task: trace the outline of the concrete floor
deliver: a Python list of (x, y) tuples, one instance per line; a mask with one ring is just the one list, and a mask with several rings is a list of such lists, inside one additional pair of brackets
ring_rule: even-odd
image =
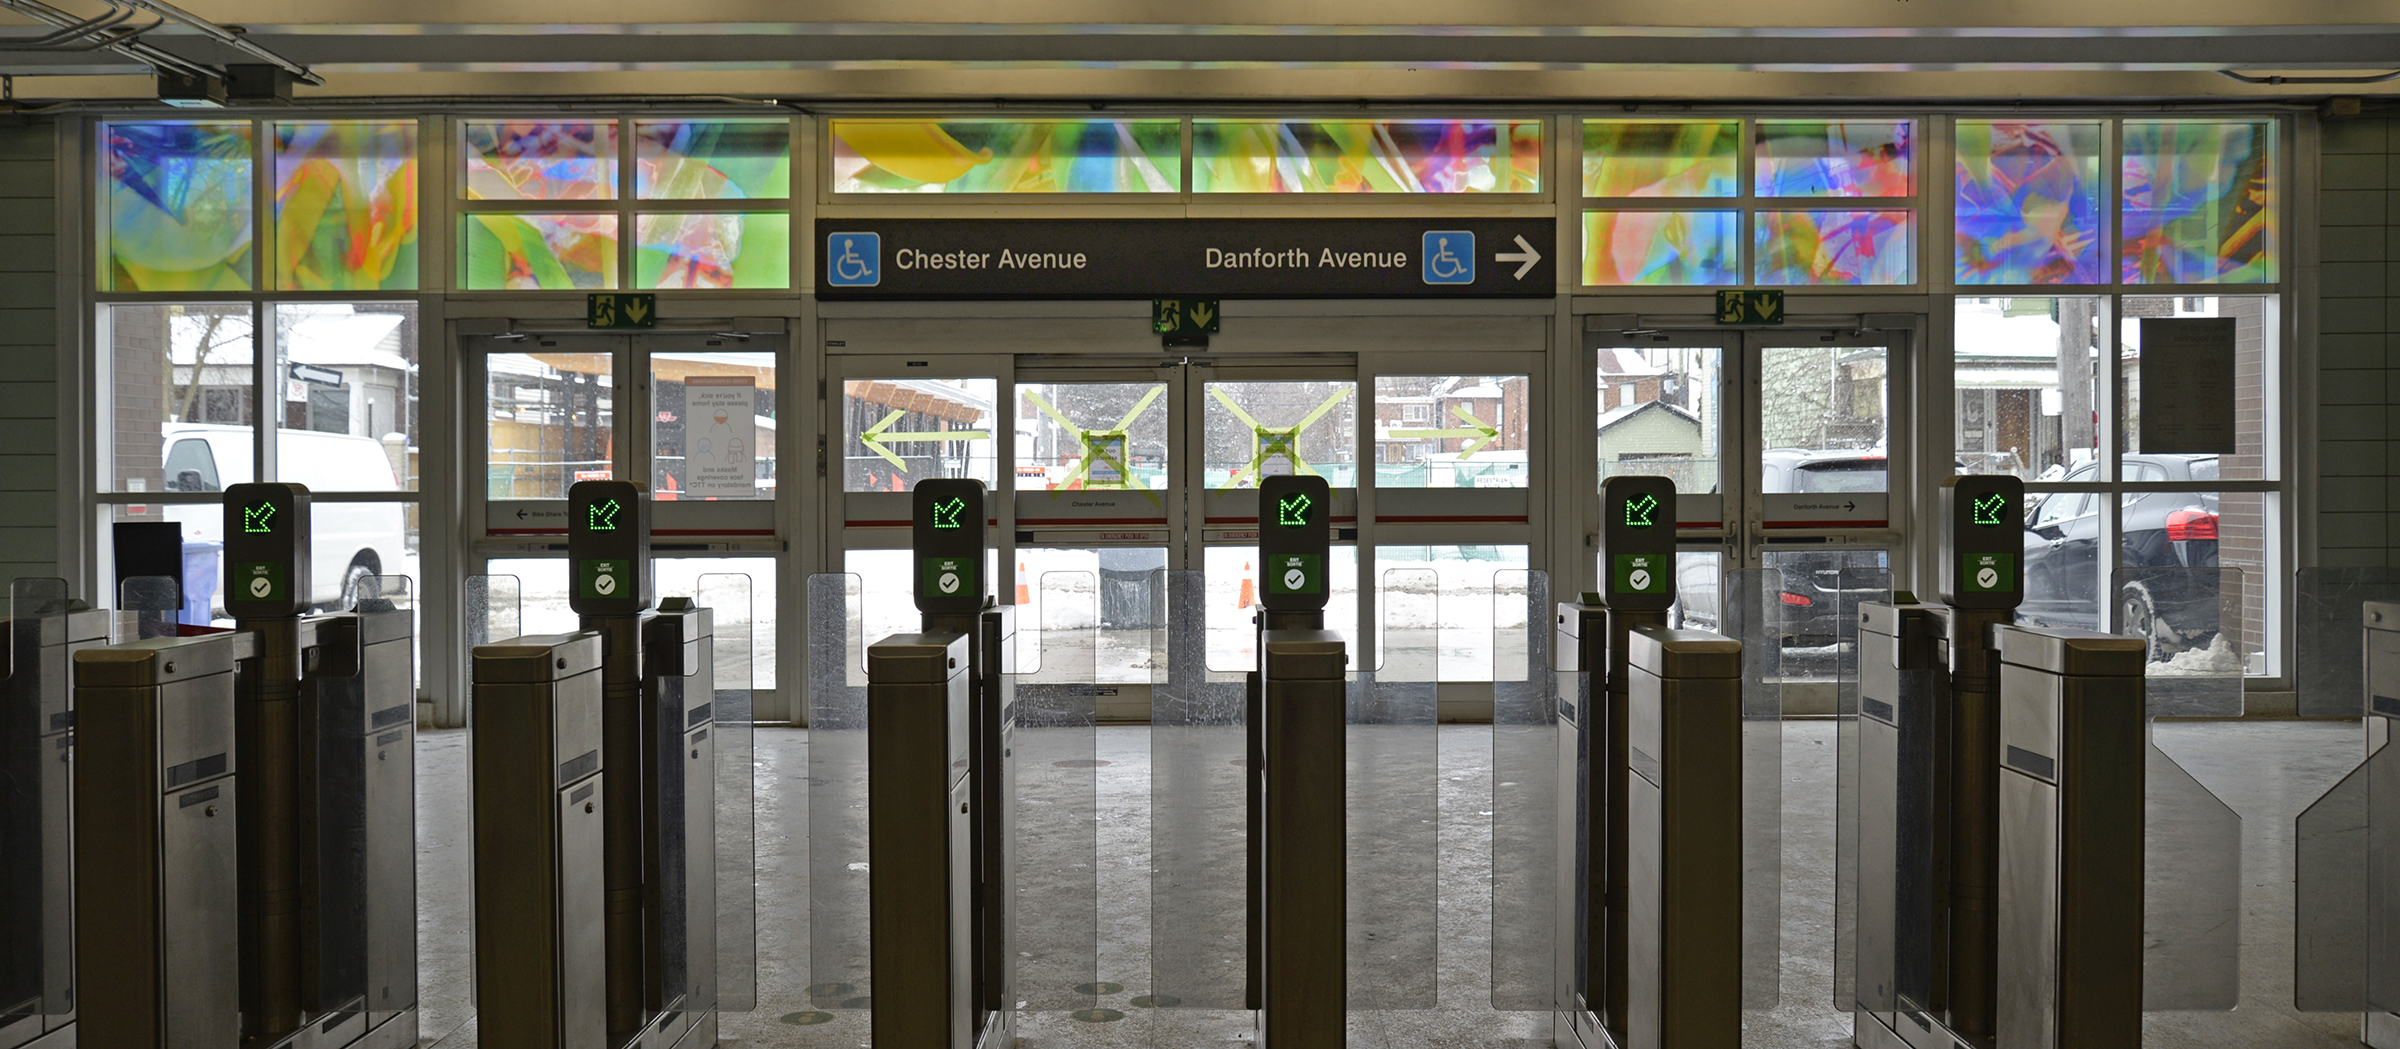
[[(1099, 987), (1036, 993), (1043, 1007), (1019, 1014), (1023, 1046), (1197, 1046), (1249, 1039), (1250, 1014), (1194, 1008), (1143, 1008), (1152, 989), (1151, 928), (1218, 906), (1207, 897), (1153, 901), (1152, 814), (1177, 803), (1153, 796), (1151, 738), (1144, 728), (1104, 727), (1094, 733), (1090, 808), (1076, 810), (1074, 773), (1046, 785), (1066, 817), (1048, 841), (1075, 842), (1078, 811), (1092, 813), (1094, 866), (1058, 863), (1029, 874), (1023, 895), (1044, 915), (1039, 968), (1047, 984), (1087, 966)], [(2159, 725), (2155, 741), (2243, 818), (2240, 1008), (2228, 1013), (2151, 1013), (2144, 1030), (2150, 1046), (2336, 1049), (2357, 1044), (2355, 1014), (2299, 1014), (2292, 1009), (2292, 818), (2356, 764), (2360, 746), (2356, 722), (2203, 722)], [(1377, 1047), (1530, 1047), (1546, 1043), (1546, 1016), (1491, 1009), (1493, 731), (1481, 725), (1438, 728), (1438, 909), (1429, 922), (1438, 939), (1433, 1008), (1353, 1012), (1350, 1045)], [(865, 1011), (841, 1007), (856, 988), (811, 987), (808, 732), (763, 728), (757, 732), (757, 1007), (723, 1019), (725, 1044), (805, 1047), (864, 1046), (868, 1041)], [(1796, 721), (1784, 733), (1780, 1004), (1745, 1014), (1745, 1046), (1764, 1048), (1848, 1046), (1850, 1019), (1832, 1010), (1835, 738), (1831, 721)], [(434, 730), (420, 743), (420, 953), (424, 1045), (475, 1046), (469, 937), (466, 735)], [(1073, 887), (1097, 884), (1098, 911), (1071, 920), (1071, 911)], [(1403, 935), (1427, 925), (1421, 916), (1386, 917), (1354, 906), (1354, 913), (1393, 922)], [(1061, 943), (1092, 936), (1096, 949), (1079, 956)], [(1390, 971), (1406, 977), (1416, 954), (1405, 952)]]

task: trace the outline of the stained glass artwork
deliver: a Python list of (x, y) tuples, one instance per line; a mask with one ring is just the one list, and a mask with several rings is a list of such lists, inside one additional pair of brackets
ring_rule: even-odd
[(618, 219), (614, 213), (598, 212), (538, 214), (515, 214), (484, 212), (462, 216), (464, 265), (460, 285), (467, 290), (586, 290), (616, 287)]
[(107, 244), (103, 286), (110, 291), (190, 291), (249, 290), (253, 283), (254, 131), (249, 122), (108, 123), (102, 126), (102, 155), (107, 183)]
[(1537, 121), (1401, 120), (1375, 121), (1265, 121), (1201, 120), (1193, 121), (1193, 188), (1200, 193), (1539, 193), (1544, 124)]
[(1763, 197), (1903, 197), (1912, 194), (1912, 122), (1869, 121), (1843, 122), (1759, 121), (1756, 126), (1755, 195)]
[(636, 287), (684, 289), (783, 288), (789, 285), (790, 215), (779, 213), (697, 213), (643, 214), (636, 217), (637, 241), (635, 256)]
[(2125, 283), (2267, 283), (2275, 280), (2273, 150), (2274, 124), (2262, 121), (2127, 121), (2123, 124), (2121, 272)]
[(1738, 193), (1739, 122), (1735, 121), (1682, 122), (1586, 121), (1583, 125), (1583, 193), (1590, 197), (1731, 197)]
[(838, 119), (831, 121), (834, 191), (840, 193), (1169, 193), (1181, 190), (1182, 134), (1178, 120), (1055, 120), (1051, 121)]
[(692, 121), (635, 121), (636, 193), (640, 199), (781, 199), (790, 196), (791, 124), (784, 120), (738, 121)]
[(1955, 275), (1959, 284), (2084, 284), (2104, 281), (2100, 219), (2101, 124), (2093, 122), (1961, 121), (1956, 128)]
[(418, 287), (418, 189), (417, 124), (413, 121), (278, 123), (274, 125), (276, 190), (274, 223), (276, 287), (283, 290), (404, 290)]
[(614, 199), (617, 195), (617, 124), (611, 120), (586, 122), (550, 122), (464, 123), (463, 138), (466, 177), (464, 189), (467, 199), (553, 201)]
[(1740, 214), (1735, 211), (1588, 211), (1584, 213), (1584, 252), (1582, 284), (1589, 286), (1674, 285), (1728, 285), (1738, 283)]
[(1764, 285), (1905, 285), (1913, 283), (1913, 213), (1903, 210), (1758, 212), (1754, 217), (1755, 282)]

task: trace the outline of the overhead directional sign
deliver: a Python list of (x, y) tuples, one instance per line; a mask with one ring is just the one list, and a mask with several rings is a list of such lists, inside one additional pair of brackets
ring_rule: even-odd
[(1203, 301), (1222, 298), (1401, 297), (1546, 297), (1556, 293), (1555, 225), (1545, 218), (1436, 218), (1216, 219), (904, 219), (845, 221), (841, 230), (822, 233), (818, 245), (818, 294), (827, 299), (1093, 298)]
[(1164, 335), (1214, 334), (1220, 332), (1221, 320), (1218, 299), (1181, 299), (1152, 299), (1152, 329), (1154, 333)]
[(656, 295), (652, 293), (621, 293), (595, 293), (587, 295), (587, 327), (591, 329), (654, 329), (656, 322)]

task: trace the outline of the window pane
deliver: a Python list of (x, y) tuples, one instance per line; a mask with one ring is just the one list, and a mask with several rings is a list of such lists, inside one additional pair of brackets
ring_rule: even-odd
[(789, 213), (679, 213), (637, 215), (636, 284), (643, 288), (784, 288), (789, 286)]
[(989, 378), (959, 379), (854, 379), (844, 382), (843, 491), (907, 491), (915, 481), (925, 478), (971, 478), (996, 487), (995, 454), (997, 382)]
[(1168, 193), (1180, 191), (1182, 150), (1180, 121), (831, 120), (834, 191), (840, 193)]
[[(2120, 322), (2120, 365), (2124, 373), (2126, 402), (2120, 414), (2122, 447), (2131, 455), (2155, 454), (2191, 463), (2194, 470), (2213, 470), (2219, 478), (2246, 480), (2275, 479), (2268, 466), (2275, 461), (2273, 436), (2279, 428), (2278, 347), (2274, 297), (2262, 296), (2154, 297), (2129, 295), (2122, 300), (2125, 315)], [(2232, 411), (2232, 450), (2160, 446), (2146, 441), (2143, 431), (2143, 326), (2145, 319), (2226, 318), (2233, 320)], [(2152, 368), (2188, 369), (2190, 364), (2162, 358), (2149, 362)], [(2171, 466), (2167, 480), (2184, 480), (2187, 476)]]
[(108, 291), (247, 291), (253, 284), (253, 131), (250, 122), (106, 123), (102, 128), (105, 152), (107, 261), (100, 282)]
[(1720, 458), (1722, 453), (1721, 351), (1713, 347), (1670, 347), (1638, 348), (1602, 346), (1598, 351), (1597, 419), (1599, 478), (1620, 475), (1666, 476), (1674, 480), (1680, 492), (1721, 492)]
[(790, 196), (791, 124), (784, 120), (759, 121), (635, 121), (636, 187), (639, 199), (780, 199)]
[(2274, 124), (2265, 121), (2128, 121), (2124, 123), (2122, 279), (2126, 283), (2267, 283), (2276, 280), (2273, 163)]
[(1375, 385), (1376, 487), (1389, 488), (1520, 488), (1529, 486), (1528, 432), (1530, 421), (1527, 375), (1477, 376), (1377, 376)]
[(1912, 122), (1851, 122), (1845, 123), (1761, 121), (1756, 125), (1756, 195), (1763, 197), (1904, 197), (1912, 194)]
[(1759, 212), (1755, 217), (1756, 283), (1764, 285), (1904, 285), (1914, 283), (1914, 213), (1897, 210), (1869, 211)]
[(1760, 491), (1769, 493), (1887, 491), (1887, 351), (1881, 347), (1796, 346), (1764, 348), (1761, 355), (1760, 416), (1764, 446)]
[(657, 499), (772, 499), (776, 493), (776, 366), (773, 352), (712, 352), (654, 353), (651, 363), (653, 418), (653, 488)]
[[(1092, 664), (1093, 682), (1104, 684), (1148, 684), (1160, 679), (1155, 670), (1166, 665), (1164, 599), (1155, 592), (1167, 567), (1167, 551), (1160, 547), (1055, 548), (1019, 547), (1013, 583), (1033, 607), (1019, 606), (1020, 622), (1051, 623), (1060, 610), (1044, 609), (1042, 603), (1056, 596), (1088, 615), (1095, 608), (1099, 619), (1093, 636), (1099, 650)], [(1084, 585), (1097, 585), (1097, 594), (1082, 592)], [(1078, 654), (1070, 663), (1086, 658)]]
[(470, 123), (463, 124), (465, 179), (463, 188), (467, 199), (549, 201), (614, 199), (617, 195), (617, 124), (613, 121), (584, 122)]
[[(714, 574), (741, 574), (749, 578), (751, 602), (747, 624), (739, 619), (745, 609), (714, 608), (716, 659), (718, 667), (730, 666), (727, 647), (739, 636), (734, 632), (747, 629), (751, 645), (745, 661), (750, 667), (749, 687), (756, 689), (777, 688), (778, 652), (775, 642), (779, 619), (776, 560), (768, 557), (659, 557), (652, 559), (655, 591), (659, 596), (699, 596), (703, 577)], [(715, 683), (720, 690), (743, 687), (745, 682), (728, 680), (722, 669)]]
[(2059, 481), (2068, 470), (2092, 462), (2097, 446), (2095, 407), (2104, 395), (2098, 374), (2099, 300), (2094, 297), (1961, 299), (1955, 304), (1956, 455), (1966, 474), (2012, 474), (2028, 481)]
[[(100, 361), (108, 400), (103, 407), (110, 463), (100, 482), (109, 491), (221, 491), (224, 485), (253, 481), (254, 345), (251, 308), (244, 304), (130, 304), (105, 307), (107, 352)], [(161, 520), (156, 506), (128, 519)]]
[(2077, 284), (2102, 282), (2099, 164), (2102, 126), (2089, 122), (2048, 123), (1961, 121), (1956, 125), (1957, 153), (1955, 220), (1956, 280), (1963, 284)]
[(279, 480), (301, 482), (316, 491), (385, 491), (417, 489), (419, 470), (418, 390), (417, 385), (418, 308), (415, 302), (352, 304), (312, 303), (275, 306), (276, 394), (280, 396), (277, 467)]
[(1171, 402), (1163, 382), (1126, 383), (1046, 383), (1017, 385), (1017, 486), (1020, 491), (1099, 489), (1156, 491), (1169, 486), (1168, 439)]
[(1297, 382), (1210, 382), (1204, 408), (1207, 450), (1206, 483), (1212, 489), (1253, 488), (1262, 477), (1300, 473), (1322, 475), (1333, 488), (1357, 486), (1357, 421), (1356, 384), (1348, 381), (1301, 381)]
[(1195, 121), (1193, 125), (1194, 191), (1205, 193), (1539, 193), (1544, 124), (1537, 121), (1509, 122), (1444, 120), (1340, 121)]
[[(492, 354), (487, 357), (487, 499), (564, 499), (573, 481), (613, 477), (613, 363), (610, 354), (585, 352)], [(526, 591), (530, 603), (533, 588), (529, 579)]]
[(418, 195), (417, 124), (413, 121), (377, 122), (281, 123), (275, 124), (275, 257), (277, 288), (285, 290), (400, 290), (418, 287)]
[(1739, 212), (1730, 211), (1587, 211), (1584, 215), (1583, 285), (1594, 286), (1666, 285), (1731, 285), (1739, 282)]
[(1729, 197), (1737, 195), (1737, 158), (1740, 125), (1736, 121), (1680, 122), (1585, 121), (1584, 125), (1583, 195), (1594, 197)]
[(612, 288), (616, 286), (618, 219), (613, 213), (588, 212), (559, 214), (513, 214), (479, 213), (462, 216), (464, 263), (460, 284), (467, 290), (567, 290)]

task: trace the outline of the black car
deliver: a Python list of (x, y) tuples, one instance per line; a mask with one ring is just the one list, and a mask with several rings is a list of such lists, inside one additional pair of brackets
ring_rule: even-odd
[[(1847, 609), (1862, 597), (1875, 600), (1888, 592), (1888, 557), (1882, 550), (1810, 549), (1770, 550), (1765, 566), (1778, 572), (1779, 585), (1772, 595), (1763, 595), (1769, 631), (1787, 648), (1816, 648), (1834, 644)], [(1761, 454), (1761, 490), (1766, 493), (1887, 492), (1888, 458), (1878, 449), (1827, 450), (1773, 449)], [(1686, 555), (1679, 564), (1679, 621), (1705, 629), (1725, 629), (1718, 612), (1718, 559), (1709, 555)]]
[[(2123, 591), (2112, 596), (2119, 602), (2118, 632), (2149, 636), (2153, 659), (2163, 659), (2182, 649), (2206, 646), (2218, 633), (2220, 589), (2216, 573), (2186, 570), (2218, 567), (2218, 496), (2211, 490), (2219, 479), (2216, 455), (2125, 455), (2122, 470), (2125, 480), (2140, 482), (2191, 482), (2198, 491), (2129, 493), (2121, 496), (2122, 558), (2127, 577)], [(2018, 620), (2037, 625), (2098, 628), (2102, 596), (2109, 588), (2099, 537), (2105, 495), (2062, 491), (2044, 496), (2027, 514), (2023, 564), (2025, 593)], [(2088, 464), (2066, 475), (2066, 483), (2096, 481), (2097, 468)]]

